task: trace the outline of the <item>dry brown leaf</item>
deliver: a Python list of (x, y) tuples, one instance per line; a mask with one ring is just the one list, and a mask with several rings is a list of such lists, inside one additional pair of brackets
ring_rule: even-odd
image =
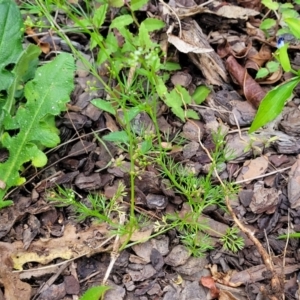
[[(258, 67), (259, 68), (265, 65), (265, 63), (272, 59), (272, 53), (271, 48), (267, 45), (263, 44), (259, 51), (259, 52), (253, 55), (249, 55), (247, 58), (252, 61), (256, 63)], [(248, 68), (247, 64), (246, 67), (247, 68)]]
[(267, 169), (269, 164), (268, 160), (265, 157), (261, 156), (263, 157), (258, 157), (254, 159), (245, 161), (242, 169), (237, 179), (238, 181), (241, 180), (247, 180), (252, 178), (257, 177), (265, 173)]
[(28, 27), (26, 27), (25, 31), (27, 35), (30, 35), (31, 37), (40, 48), (41, 50), (44, 54), (48, 54), (50, 51), (50, 44), (45, 42), (42, 42), (36, 35), (36, 34), (32, 28)]
[(215, 283), (214, 279), (210, 276), (202, 276), (200, 279), (201, 284), (205, 287), (206, 287), (210, 290), (211, 298), (218, 298), (219, 294), (219, 291), (216, 286)]
[(20, 299), (25, 300), (29, 300), (31, 297), (31, 287), (28, 283), (22, 282), (19, 278), (19, 274), (13, 272), (13, 263), (10, 257), (13, 246), (8, 243), (0, 243), (0, 284), (4, 286), (4, 291), (5, 299), (14, 300), (18, 300)]
[(228, 291), (222, 290), (220, 290), (219, 296), (219, 300), (241, 300), (239, 299), (234, 296), (233, 295), (233, 294)]
[[(249, 51), (252, 47), (252, 43), (250, 39), (246, 39), (248, 40), (244, 42), (242, 42), (238, 40), (232, 41), (229, 44), (228, 40), (225, 40), (222, 44), (218, 45), (217, 51), (221, 58), (225, 57), (230, 54), (234, 56), (236, 58), (243, 58), (247, 56)], [(226, 49), (225, 50), (225, 53), (223, 53), (224, 51), (222, 48)], [(223, 54), (227, 53), (226, 54), (226, 55)]]
[[(24, 244), (20, 241), (10, 244), (10, 256), (13, 261), (14, 268), (21, 271), (23, 265), (28, 262), (37, 262), (44, 264), (51, 262), (54, 258), (61, 258), (68, 259), (86, 254), (101, 252), (103, 248), (96, 248), (101, 244), (107, 233), (106, 224), (102, 223), (102, 224), (93, 225), (85, 231), (78, 232), (75, 226), (67, 223), (63, 237), (55, 239), (42, 239), (32, 242), (28, 250), (24, 250)], [(103, 239), (95, 238), (96, 234), (104, 236)], [(3, 247), (7, 247), (7, 243), (0, 243)]]
[(264, 97), (265, 93), (258, 83), (249, 75), (246, 69), (239, 64), (233, 56), (229, 56), (226, 61), (227, 69), (231, 75), (236, 81), (243, 89), (244, 94), (246, 98), (253, 106), (257, 108)]
[(261, 13), (252, 9), (246, 8), (244, 8), (239, 6), (222, 4), (221, 2), (215, 1), (214, 0), (213, 5), (215, 9), (213, 13), (219, 16), (232, 19), (242, 19), (246, 20), (247, 19), (251, 16), (256, 16), (260, 14)]
[(185, 40), (171, 34), (169, 34), (168, 37), (168, 42), (174, 45), (180, 52), (185, 53), (195, 53), (199, 54), (204, 53), (208, 53), (213, 51), (213, 49), (208, 48), (204, 48), (197, 46), (199, 45), (192, 44), (186, 41)]

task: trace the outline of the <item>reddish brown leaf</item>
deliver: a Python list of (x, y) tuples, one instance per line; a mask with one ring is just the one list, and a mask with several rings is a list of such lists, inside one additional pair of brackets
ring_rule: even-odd
[(226, 63), (227, 69), (231, 75), (235, 80), (243, 89), (244, 94), (246, 98), (251, 104), (257, 108), (265, 95), (265, 93), (258, 83), (249, 75), (246, 69), (239, 64), (233, 56), (229, 56), (227, 59)]
[(218, 298), (219, 294), (219, 291), (216, 286), (215, 283), (214, 279), (210, 276), (202, 276), (200, 280), (201, 284), (206, 287), (210, 289), (211, 297), (212, 298)]
[(32, 28), (28, 27), (27, 27), (25, 31), (27, 35), (30, 35), (31, 37), (40, 48), (41, 50), (44, 54), (48, 54), (50, 51), (50, 44), (45, 42), (42, 42), (36, 35), (36, 34)]

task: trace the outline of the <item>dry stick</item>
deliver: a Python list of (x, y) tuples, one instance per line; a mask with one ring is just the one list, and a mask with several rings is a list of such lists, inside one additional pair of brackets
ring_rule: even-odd
[(171, 12), (175, 17), (177, 20), (179, 27), (179, 38), (183, 37), (182, 36), (182, 29), (181, 22), (175, 10), (169, 5), (162, 0), (159, 0), (159, 1), (163, 6), (167, 7), (168, 10), (171, 11)]
[[(267, 270), (271, 272), (272, 276), (271, 281), (271, 285), (270, 283), (272, 289), (271, 293), (277, 294), (278, 292), (282, 291), (283, 281), (284, 280), (280, 279), (272, 264), (271, 260), (268, 254), (258, 239), (254, 236), (254, 232), (249, 229), (250, 228), (245, 227), (242, 223), (237, 217), (230, 204), (230, 200), (227, 194), (225, 197), (226, 203), (227, 208), (231, 215), (235, 223), (239, 228), (243, 232), (247, 235), (249, 239), (253, 242), (261, 256), (265, 265)], [(202, 144), (201, 139), (201, 134), (200, 129), (193, 121), (189, 120), (191, 122), (198, 128), (198, 141), (201, 147), (206, 153), (211, 161), (214, 162), (212, 157), (206, 147)], [(221, 185), (225, 191), (227, 190), (225, 185), (219, 175), (215, 166), (214, 168), (215, 176), (216, 176)], [(271, 300), (278, 300), (279, 297), (270, 295), (269, 298)]]
[[(113, 247), (111, 254), (111, 260), (104, 277), (102, 283), (104, 285), (106, 285), (108, 278), (116, 261), (119, 256), (120, 240), (120, 236), (121, 235), (117, 234), (114, 242)], [(123, 226), (125, 221), (125, 213), (121, 212), (120, 215), (120, 220), (119, 222), (120, 226)]]
[[(286, 254), (289, 241), (290, 229), (290, 208), (288, 208), (288, 220), (287, 224), (288, 222), (287, 234), (287, 238), (283, 254), (283, 259), (282, 270), (282, 274), (284, 274), (284, 270), (286, 261)], [(283, 300), (285, 299), (285, 295), (283, 293)]]

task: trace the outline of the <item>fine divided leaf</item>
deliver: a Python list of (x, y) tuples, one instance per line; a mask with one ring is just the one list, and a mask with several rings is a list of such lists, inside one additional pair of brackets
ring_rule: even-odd
[(13, 128), (19, 131), (16, 135), (12, 136), (6, 131), (2, 136), (0, 142), (4, 148), (8, 149), (9, 153), (9, 159), (0, 165), (0, 181), (4, 182), (5, 188), (0, 190), (0, 208), (7, 206), (8, 202), (3, 200), (6, 192), (9, 188), (24, 183), (25, 179), (19, 176), (19, 171), (25, 162), (30, 162), (37, 167), (41, 167), (45, 165), (47, 161), (46, 155), (42, 152), (42, 147), (54, 147), (60, 142), (57, 129), (54, 125), (54, 116), (58, 115), (66, 109), (66, 104), (69, 100), (69, 96), (73, 88), (73, 79), (75, 66), (73, 58), (70, 54), (61, 54), (51, 62), (37, 69), (34, 79), (28, 82), (25, 86), (25, 96), (27, 101), (24, 105), (20, 105), (15, 116), (7, 115), (4, 120), (4, 128), (7, 130)]

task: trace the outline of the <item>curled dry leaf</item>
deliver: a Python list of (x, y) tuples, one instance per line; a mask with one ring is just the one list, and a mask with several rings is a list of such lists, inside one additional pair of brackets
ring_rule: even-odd
[(214, 279), (210, 276), (202, 276), (200, 280), (200, 283), (205, 287), (209, 288), (211, 296), (212, 299), (217, 298), (218, 298), (219, 294), (219, 291), (215, 284), (215, 283)]
[[(265, 65), (265, 63), (272, 59), (272, 53), (271, 48), (267, 45), (262, 45), (262, 46), (259, 51), (260, 52), (253, 54), (255, 55), (249, 55), (248, 58), (250, 60), (257, 64), (258, 68), (259, 68)], [(247, 64), (246, 67), (247, 69)]]
[(235, 80), (243, 89), (244, 94), (246, 98), (253, 106), (257, 108), (264, 97), (265, 93), (258, 83), (249, 75), (246, 69), (239, 64), (233, 56), (229, 56), (226, 61), (227, 69), (231, 75)]
[(239, 40), (235, 40), (230, 42), (226, 39), (220, 44), (219, 44), (217, 48), (217, 52), (221, 58), (223, 58), (229, 55), (233, 55), (236, 58), (243, 58), (248, 56), (249, 51), (252, 47), (252, 43), (250, 39), (249, 40), (248, 38), (246, 42), (241, 42), (239, 36), (235, 38)]
[(180, 52), (185, 53), (195, 53), (199, 54), (204, 53), (208, 53), (213, 51), (213, 49), (199, 47), (199, 46), (194, 44), (194, 45), (186, 41), (185, 40), (171, 34), (170, 35), (169, 33), (168, 38), (169, 43), (173, 44)]

